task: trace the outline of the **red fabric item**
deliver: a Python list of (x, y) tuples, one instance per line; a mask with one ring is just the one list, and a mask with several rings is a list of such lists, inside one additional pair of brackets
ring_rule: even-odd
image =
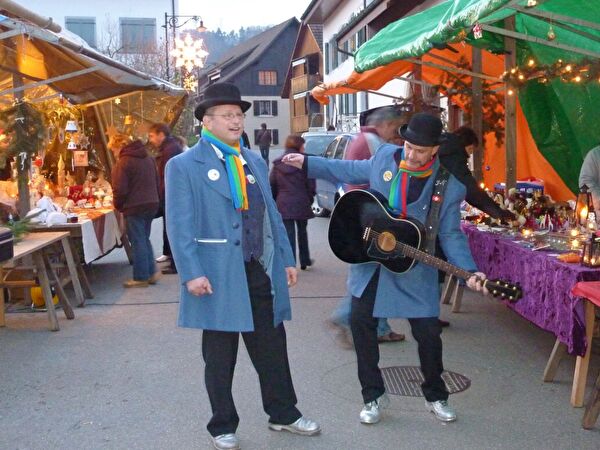
[(582, 297), (586, 298), (597, 306), (600, 306), (600, 281), (583, 281), (575, 284), (575, 286), (571, 289), (571, 293), (573, 296)]

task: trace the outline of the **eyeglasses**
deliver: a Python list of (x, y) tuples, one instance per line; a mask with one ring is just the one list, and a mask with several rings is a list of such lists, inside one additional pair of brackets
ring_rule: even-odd
[(204, 114), (207, 116), (215, 116), (222, 117), (227, 121), (232, 121), (235, 119), (242, 120), (246, 117), (246, 113), (229, 113), (227, 114)]

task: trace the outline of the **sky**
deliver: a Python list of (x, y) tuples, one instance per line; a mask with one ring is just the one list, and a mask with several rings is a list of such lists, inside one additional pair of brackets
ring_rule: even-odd
[(278, 24), (294, 16), (299, 19), (310, 3), (310, 0), (213, 0), (206, 1), (191, 0), (179, 0), (179, 15), (198, 15), (202, 17), (205, 26), (210, 30), (215, 30), (219, 28), (224, 31), (238, 30), (240, 27), (274, 25)]

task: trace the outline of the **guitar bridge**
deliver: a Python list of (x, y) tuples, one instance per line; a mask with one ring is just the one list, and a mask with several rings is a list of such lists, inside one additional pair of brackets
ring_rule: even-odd
[(363, 239), (364, 241), (368, 241), (371, 230), (371, 228), (370, 227), (366, 227), (363, 234)]

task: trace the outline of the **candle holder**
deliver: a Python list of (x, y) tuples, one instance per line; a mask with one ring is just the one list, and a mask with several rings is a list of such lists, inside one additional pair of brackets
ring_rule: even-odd
[(581, 257), (581, 265), (588, 267), (600, 267), (600, 238), (594, 234), (589, 237), (590, 238), (583, 243), (583, 251)]

